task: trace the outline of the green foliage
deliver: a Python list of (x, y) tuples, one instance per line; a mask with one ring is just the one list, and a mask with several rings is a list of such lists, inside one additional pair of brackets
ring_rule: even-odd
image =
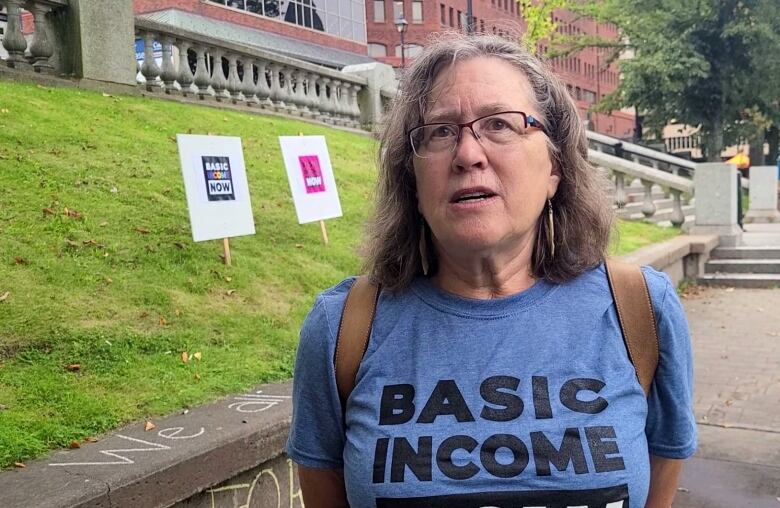
[(538, 43), (543, 40), (548, 39), (554, 34), (557, 27), (553, 20), (552, 14), (557, 9), (568, 7), (572, 0), (547, 0), (543, 1), (531, 0), (512, 0), (518, 2), (520, 10), (523, 14), (523, 18), (526, 24), (526, 30), (523, 35), (522, 42), (529, 51), (535, 51)]
[[(285, 118), (260, 116), (135, 97), (113, 97), (91, 92), (0, 82), (0, 161), (5, 179), (0, 198), (0, 296), (9, 293), (0, 303), (0, 468), (32, 458), (74, 440), (96, 435), (127, 422), (161, 415), (246, 389), (257, 383), (291, 378), (299, 326), (318, 292), (360, 269), (357, 252), (375, 178), (375, 143), (371, 138)], [(221, 241), (192, 243), (175, 135), (187, 132), (242, 137), (257, 235), (232, 239), (233, 267), (221, 264)], [(323, 247), (318, 225), (298, 225), (276, 136), (302, 133), (326, 135), (345, 216), (327, 223), (331, 245)], [(653, 226), (621, 224), (621, 228), (643, 228), (620, 236), (619, 253), (635, 248), (634, 237), (652, 241)], [(201, 359), (182, 362), (181, 352), (201, 352)]]

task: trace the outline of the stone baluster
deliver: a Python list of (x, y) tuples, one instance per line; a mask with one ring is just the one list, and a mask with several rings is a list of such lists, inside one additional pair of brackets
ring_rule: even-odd
[(280, 72), (281, 66), (276, 63), (271, 63), (269, 67), (271, 78), (270, 97), (275, 111), (286, 111), (286, 106), (284, 100), (284, 95), (280, 80)]
[(166, 94), (176, 93), (175, 83), (177, 74), (173, 61), (172, 50), (173, 42), (171, 37), (165, 36), (162, 40), (162, 67), (160, 77), (162, 79), (164, 86), (164, 90)]
[(3, 46), (6, 50), (8, 54), (6, 65), (13, 68), (29, 68), (28, 63), (25, 58), (25, 51), (27, 47), (27, 42), (22, 32), (22, 27), (20, 7), (21, 0), (6, 0), (7, 12), (7, 20), (6, 31), (3, 41)]
[(616, 187), (614, 199), (615, 204), (619, 210), (624, 207), (626, 203), (627, 198), (625, 190), (625, 174), (616, 172), (615, 175), (615, 183)]
[(332, 123), (335, 125), (341, 125), (341, 113), (339, 103), (339, 94), (341, 86), (341, 82), (335, 79), (333, 79), (331, 83), (331, 93), (329, 103), (329, 108), (332, 118)]
[(254, 71), (255, 69), (253, 59), (250, 57), (242, 57), (241, 61), (243, 70), (243, 78), (241, 84), (241, 91), (243, 94), (247, 105), (251, 106), (256, 105), (259, 101), (255, 94), (257, 89), (254, 79)]
[(356, 84), (352, 84), (349, 89), (349, 102), (350, 116), (353, 122), (353, 127), (360, 128), (361, 121), (361, 117), (360, 110), (358, 102), (358, 94), (361, 89), (361, 85)]
[(267, 70), (268, 63), (263, 60), (256, 60), (257, 71), (258, 77), (256, 94), (259, 100), (260, 106), (265, 109), (273, 109), (273, 103), (271, 97), (271, 89), (268, 83)]
[(141, 71), (146, 81), (145, 87), (147, 91), (156, 91), (161, 87), (157, 80), (161, 72), (161, 71), (154, 58), (153, 46), (155, 37), (153, 33), (149, 32), (145, 32), (143, 35), (144, 47), (144, 61), (141, 68)]
[(54, 52), (53, 47), (48, 37), (47, 28), (46, 15), (50, 8), (44, 4), (39, 2), (34, 2), (31, 6), (34, 18), (34, 37), (29, 49), (33, 60), (33, 67), (36, 72), (50, 74), (54, 73), (53, 67), (49, 61)]
[(230, 95), (232, 103), (236, 104), (242, 101), (241, 93), (241, 82), (239, 78), (237, 67), (238, 55), (230, 52), (227, 57), (229, 64), (228, 80), (227, 85), (227, 90)]
[(218, 101), (222, 101), (230, 98), (227, 92), (228, 81), (224, 74), (222, 63), (222, 59), (224, 52), (221, 48), (216, 47), (212, 49), (213, 60), (212, 67), (212, 74), (211, 85), (215, 93), (215, 99)]
[(181, 92), (185, 97), (192, 93), (191, 87), (194, 81), (194, 77), (190, 68), (188, 55), (191, 44), (187, 41), (178, 41), (179, 59), (179, 69), (177, 79), (181, 89)]
[(674, 226), (679, 227), (685, 222), (685, 216), (682, 209), (681, 195), (681, 191), (674, 189), (669, 189), (673, 199), (673, 211), (670, 220)]
[(346, 82), (342, 82), (339, 88), (339, 108), (342, 124), (349, 127), (353, 121), (351, 117), (351, 113), (349, 103), (349, 99), (351, 83)]
[(309, 72), (307, 75), (307, 94), (308, 102), (307, 102), (310, 112), (309, 116), (312, 118), (316, 118), (320, 115), (319, 106), (319, 98), (317, 94), (317, 83), (319, 79), (315, 73)]
[(203, 99), (209, 95), (209, 87), (211, 79), (206, 62), (206, 48), (203, 46), (197, 46), (195, 49), (197, 57), (196, 71), (194, 77), (194, 83), (197, 89), (196, 93), (199, 99)]
[(283, 89), (285, 94), (286, 112), (291, 115), (298, 115), (298, 109), (295, 103), (295, 98), (293, 88), (293, 83), (292, 74), (295, 69), (288, 67), (282, 67), (282, 73), (284, 77), (284, 85)]
[(332, 80), (328, 77), (321, 77), (320, 82), (319, 107), (321, 112), (321, 120), (328, 123), (332, 123), (332, 105), (331, 98), (327, 93), (333, 94), (333, 89), (331, 84)]
[(302, 116), (309, 116), (310, 112), (307, 104), (307, 100), (305, 92), (305, 86), (304, 81), (305, 73), (300, 70), (296, 69), (292, 72), (295, 84), (294, 101), (298, 108), (298, 114)]
[(645, 179), (641, 179), (641, 183), (644, 188), (644, 198), (643, 205), (641, 210), (645, 217), (650, 218), (655, 214), (656, 210), (656, 206), (653, 200), (652, 196), (652, 192), (653, 182)]

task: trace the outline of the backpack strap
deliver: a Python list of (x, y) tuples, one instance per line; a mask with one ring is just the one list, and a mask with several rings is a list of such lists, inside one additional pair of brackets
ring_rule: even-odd
[(336, 381), (343, 413), (346, 409), (346, 402), (355, 385), (358, 368), (367, 348), (380, 291), (380, 286), (372, 282), (368, 276), (359, 276), (350, 288), (344, 306), (338, 331), (334, 361)]
[(654, 313), (646, 281), (640, 267), (612, 259), (608, 259), (605, 264), (610, 287), (616, 307), (624, 341), (630, 360), (635, 367), (638, 379), (646, 395), (648, 396), (658, 363), (659, 357), (658, 337)]

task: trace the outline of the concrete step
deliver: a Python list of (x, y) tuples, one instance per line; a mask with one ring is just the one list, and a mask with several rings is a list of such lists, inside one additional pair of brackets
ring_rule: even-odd
[(712, 259), (751, 259), (780, 260), (780, 247), (760, 247), (740, 246), (738, 247), (719, 247), (713, 250), (710, 255)]
[(710, 259), (705, 266), (705, 273), (722, 273), (731, 274), (735, 273), (770, 274), (780, 274), (780, 259)]
[(716, 274), (706, 274), (699, 276), (697, 280), (700, 284), (712, 286), (723, 286), (743, 288), (776, 288), (780, 287), (780, 274), (749, 274), (727, 273), (718, 273)]

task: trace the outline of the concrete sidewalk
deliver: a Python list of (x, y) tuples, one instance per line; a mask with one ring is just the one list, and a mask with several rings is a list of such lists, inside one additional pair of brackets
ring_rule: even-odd
[[(695, 364), (695, 411), (699, 432), (699, 451), (686, 465), (675, 507), (684, 508), (780, 508), (780, 289), (744, 289), (695, 287), (683, 297), (692, 333)], [(780, 245), (780, 225), (748, 225), (744, 244), (754, 246)]]

